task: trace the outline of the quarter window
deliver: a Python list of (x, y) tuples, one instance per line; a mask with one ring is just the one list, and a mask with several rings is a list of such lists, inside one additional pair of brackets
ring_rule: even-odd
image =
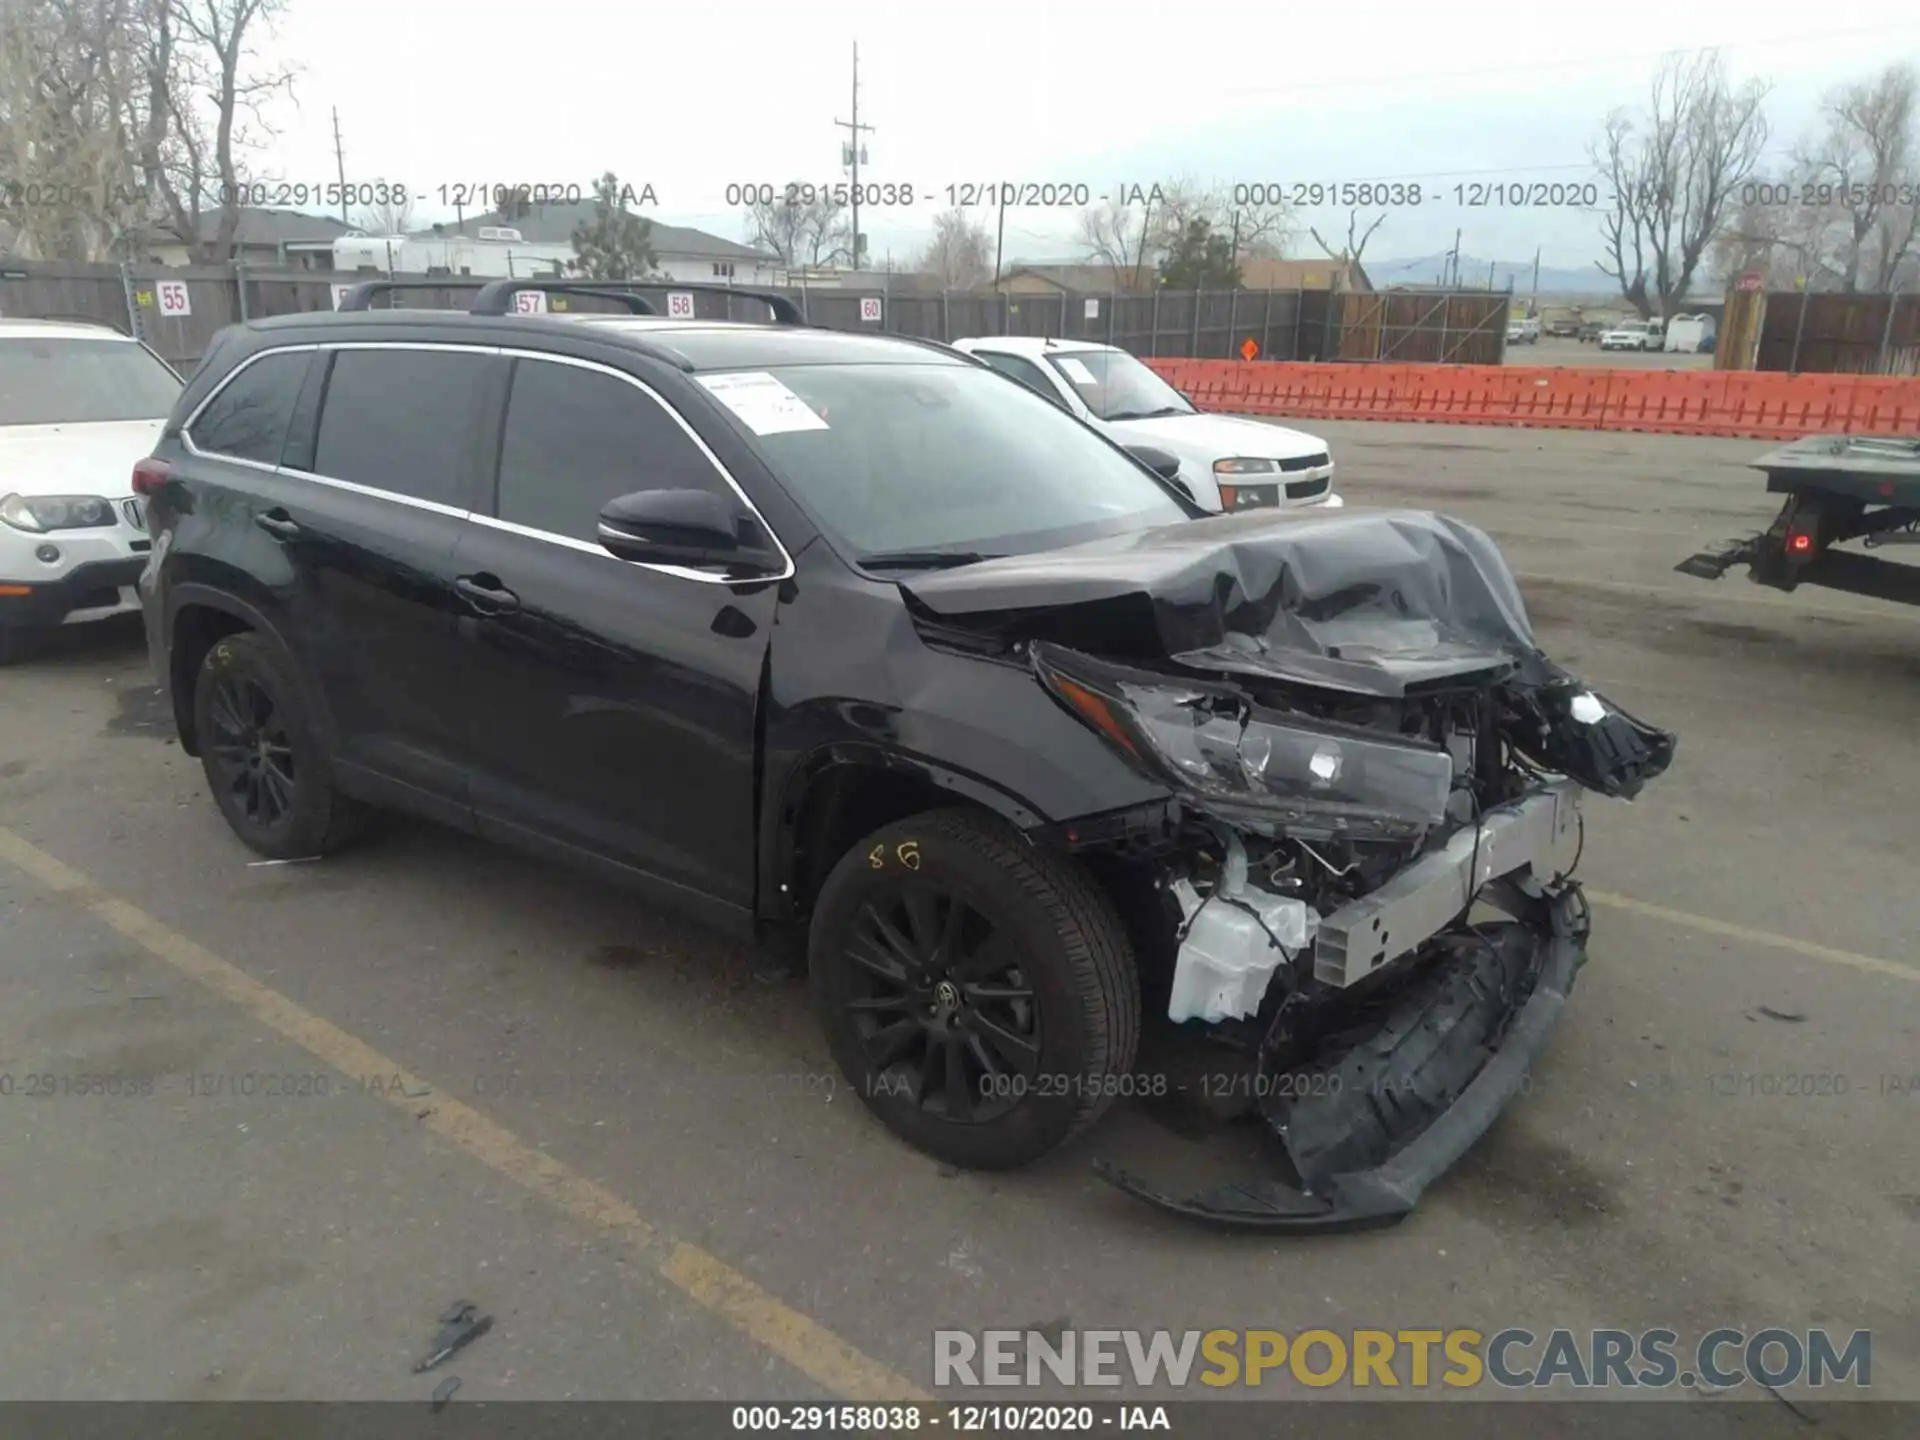
[(316, 473), (414, 498), (462, 508), (467, 502), (467, 475), (476, 406), (490, 356), (474, 353), (401, 349), (343, 349), (335, 355), (318, 426), (314, 465)]
[(310, 352), (267, 354), (244, 367), (225, 384), (194, 422), (189, 433), (193, 445), (202, 452), (269, 465), (279, 465), (290, 422), (311, 358)]
[(608, 502), (621, 495), (649, 489), (704, 489), (736, 499), (709, 459), (665, 407), (640, 388), (603, 372), (548, 361), (521, 359), (516, 365), (502, 440), (498, 516), (505, 521), (588, 542), (596, 541), (598, 515)]

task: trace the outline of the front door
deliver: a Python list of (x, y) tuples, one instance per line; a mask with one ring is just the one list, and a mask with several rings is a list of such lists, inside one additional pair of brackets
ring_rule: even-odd
[(616, 370), (586, 362), (524, 356), (515, 360), (501, 436), (496, 514), (475, 519), (453, 555), (473, 700), (469, 708), (474, 802), (482, 832), (504, 839), (543, 841), (621, 865), (677, 889), (748, 912), (754, 903), (756, 713), (779, 587), (633, 564), (607, 553), (595, 540), (598, 511), (618, 495), (654, 488), (708, 488), (749, 513), (709, 452), (651, 389)]

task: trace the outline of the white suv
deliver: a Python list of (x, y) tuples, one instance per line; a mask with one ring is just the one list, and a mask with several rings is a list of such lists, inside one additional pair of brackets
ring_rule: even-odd
[(0, 320), (0, 665), (24, 657), (51, 626), (89, 622), (140, 609), (135, 587), (150, 545), (142, 501), (132, 494), (132, 467), (151, 452), (183, 385), (179, 376), (151, 350), (105, 326), (57, 321)]
[(1247, 418), (1204, 413), (1128, 351), (1101, 343), (1025, 336), (958, 339), (953, 346), (1020, 381), (1121, 445), (1140, 444), (1166, 451), (1180, 460), (1178, 480), (1199, 506), (1215, 512), (1311, 506), (1340, 509), (1344, 503), (1333, 487), (1334, 466), (1326, 441), (1313, 435)]

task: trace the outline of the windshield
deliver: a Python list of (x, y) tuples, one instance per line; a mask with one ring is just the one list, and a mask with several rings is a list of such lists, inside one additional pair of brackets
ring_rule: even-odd
[[(817, 520), (859, 556), (928, 551), (968, 551), (991, 555), (1035, 551), (1188, 518), (1186, 510), (1142, 467), (1058, 407), (991, 371), (969, 365), (852, 364), (778, 367), (768, 372), (713, 374), (701, 378), (753, 431), (777, 473)], [(782, 386), (799, 402), (779, 396)]]
[(1095, 417), (1110, 421), (1198, 413), (1180, 393), (1128, 352), (1113, 350), (1045, 355), (1048, 364), (1065, 379)]
[(100, 422), (163, 419), (170, 413), (183, 385), (166, 365), (138, 343), (81, 337), (0, 338), (0, 425)]

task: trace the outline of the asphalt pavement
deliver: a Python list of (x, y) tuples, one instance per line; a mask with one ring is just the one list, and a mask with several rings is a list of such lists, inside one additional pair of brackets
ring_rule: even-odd
[[(1068, 1149), (1014, 1175), (952, 1173), (892, 1140), (837, 1078), (800, 984), (760, 957), (569, 872), (412, 823), (320, 863), (262, 865), (227, 832), (154, 696), (136, 627), (70, 633), (47, 658), (0, 676), (0, 1296), (0, 1398), (424, 1398), (449, 1374), (469, 1399), (878, 1397), (930, 1390), (935, 1327), (1461, 1327), (1872, 1330), (1874, 1395), (1920, 1400), (1920, 953), (1912, 868), (1920, 826), (1920, 610), (1673, 574), (1685, 554), (1771, 518), (1752, 442), (1470, 427), (1310, 423), (1331, 441), (1348, 502), (1438, 508), (1488, 528), (1508, 553), (1548, 651), (1627, 708), (1681, 736), (1675, 768), (1634, 804), (1591, 800), (1581, 872), (1596, 904), (1591, 958), (1528, 1094), (1398, 1229), (1307, 1241), (1214, 1234), (1148, 1211), (1093, 1178), (1100, 1155), (1180, 1185), (1256, 1163), (1258, 1136), (1203, 1134), (1129, 1102)], [(492, 1329), (439, 1368), (412, 1373), (455, 1299), (494, 1317)], [(1782, 1403), (1748, 1386), (1757, 1413), (1790, 1423)]]

